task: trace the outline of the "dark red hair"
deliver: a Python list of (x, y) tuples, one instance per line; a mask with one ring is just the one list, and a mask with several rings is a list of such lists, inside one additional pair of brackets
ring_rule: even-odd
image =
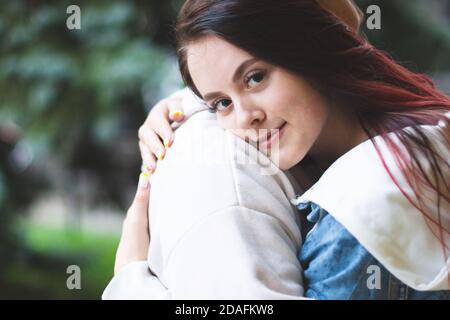
[[(450, 98), (438, 90), (427, 75), (414, 73), (398, 64), (386, 53), (373, 47), (368, 41), (342, 23), (334, 14), (324, 9), (314, 0), (187, 0), (181, 10), (176, 27), (177, 49), (181, 73), (186, 85), (201, 97), (191, 78), (187, 65), (186, 46), (208, 35), (217, 36), (258, 58), (291, 71), (308, 80), (323, 92), (342, 105), (351, 106), (358, 116), (361, 125), (374, 144), (388, 173), (407, 199), (424, 214), (431, 229), (442, 243), (445, 261), (448, 257), (449, 212), (441, 212), (442, 201), (449, 202), (449, 161), (433, 145), (423, 125), (437, 125), (440, 121), (444, 126), (441, 131), (441, 137), (446, 151), (450, 150), (448, 119), (446, 115), (450, 110)], [(414, 195), (409, 194), (400, 186), (399, 179), (387, 165), (374, 138), (379, 135), (387, 145)], [(427, 190), (434, 194), (436, 200), (434, 209), (423, 198)], [(421, 160), (425, 157), (430, 168), (425, 168)], [(411, 130), (402, 130), (408, 126)]]

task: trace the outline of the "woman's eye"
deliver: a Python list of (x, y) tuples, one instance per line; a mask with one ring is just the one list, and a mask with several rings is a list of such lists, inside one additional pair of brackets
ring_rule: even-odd
[(220, 111), (225, 108), (230, 104), (231, 104), (231, 100), (227, 99), (221, 99), (219, 100), (218, 100), (212, 104), (212, 108), (210, 108), (210, 112), (213, 112)]
[[(245, 79), (245, 83), (249, 86), (253, 86), (259, 84), (264, 78), (267, 72), (263, 71), (256, 71), (248, 75)], [(212, 113), (216, 113), (217, 111), (221, 111), (226, 108), (230, 105), (232, 101), (228, 99), (221, 99), (212, 103), (211, 108), (210, 106), (209, 111)]]
[(247, 85), (252, 86), (259, 84), (264, 78), (265, 76), (265, 72), (261, 71), (258, 71), (253, 73), (248, 76), (247, 77), (245, 81)]

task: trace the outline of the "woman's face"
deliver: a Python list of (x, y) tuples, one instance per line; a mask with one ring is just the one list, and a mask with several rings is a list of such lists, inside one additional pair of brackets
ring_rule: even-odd
[[(300, 77), (284, 69), (256, 59), (246, 52), (217, 37), (209, 36), (189, 45), (187, 52), (187, 59), (189, 71), (193, 81), (202, 97), (209, 107), (217, 110), (217, 119), (222, 128), (231, 130), (242, 139), (249, 138), (251, 143), (273, 158), (277, 157), (279, 169), (286, 170), (300, 162), (319, 140), (329, 115), (329, 108), (326, 99), (306, 81)], [(272, 138), (266, 139), (266, 133), (271, 133)], [(261, 143), (265, 140), (271, 143)]]

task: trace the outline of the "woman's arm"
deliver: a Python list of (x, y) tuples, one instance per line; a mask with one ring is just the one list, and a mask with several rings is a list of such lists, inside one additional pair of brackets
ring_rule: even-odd
[(146, 261), (150, 240), (148, 218), (148, 209), (150, 185), (148, 177), (148, 173), (141, 173), (136, 194), (132, 204), (129, 209), (123, 223), (122, 230), (122, 234), (116, 254), (114, 273), (116, 275), (127, 265), (132, 262), (139, 261)]

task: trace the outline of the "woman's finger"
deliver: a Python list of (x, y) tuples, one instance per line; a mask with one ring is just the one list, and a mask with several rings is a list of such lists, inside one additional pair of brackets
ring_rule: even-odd
[(140, 174), (137, 190), (133, 202), (128, 211), (126, 219), (131, 219), (134, 221), (147, 221), (148, 217), (148, 208), (149, 202), (150, 188), (149, 173), (144, 172)]
[(181, 107), (181, 101), (178, 103), (178, 99), (174, 99), (166, 99), (163, 104), (160, 105), (152, 111), (149, 120), (149, 124), (156, 133), (163, 141), (165, 147), (167, 148), (171, 146), (173, 142), (174, 138), (174, 134), (173, 129), (171, 126), (171, 122), (176, 121), (182, 121), (184, 117), (183, 111)]
[(153, 130), (151, 125), (149, 126), (142, 126), (139, 130), (138, 134), (140, 141), (146, 145), (151, 152), (155, 155), (158, 160), (162, 160), (164, 158), (165, 154), (165, 148), (160, 139), (158, 135)]
[(155, 156), (147, 146), (141, 141), (139, 141), (139, 147), (143, 164), (144, 167), (140, 169), (143, 172), (147, 171), (151, 173), (155, 172), (156, 166), (156, 158)]
[(167, 116), (170, 120), (178, 122), (182, 122), (184, 119), (184, 111), (182, 105), (182, 98), (180, 97), (175, 97), (177, 98), (168, 99), (167, 102), (168, 112)]

